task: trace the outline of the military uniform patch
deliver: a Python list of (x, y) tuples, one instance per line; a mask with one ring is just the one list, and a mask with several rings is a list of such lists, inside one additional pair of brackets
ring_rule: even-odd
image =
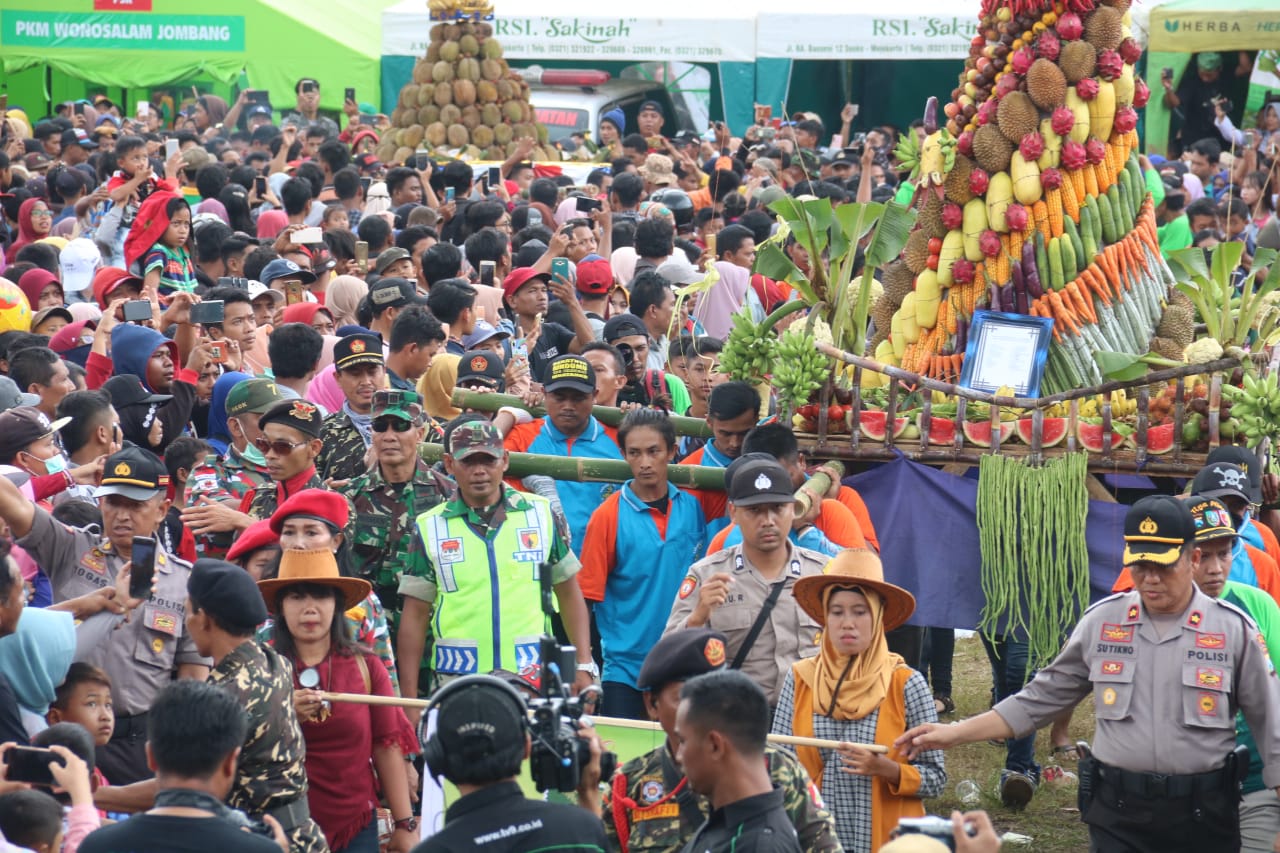
[(697, 585), (697, 578), (689, 574), (684, 580), (679, 588), (678, 597), (682, 600), (686, 598), (693, 593)]
[(641, 797), (644, 802), (649, 803), (654, 803), (661, 799), (665, 795), (665, 790), (661, 781), (652, 779), (643, 782), (641, 789)]

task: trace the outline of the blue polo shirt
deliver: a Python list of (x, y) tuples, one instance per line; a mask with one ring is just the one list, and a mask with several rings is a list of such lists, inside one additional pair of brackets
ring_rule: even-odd
[[(530, 444), (527, 452), (570, 458), (588, 458), (622, 460), (622, 455), (617, 445), (599, 422), (592, 416), (583, 432), (575, 438), (567, 438), (548, 418), (544, 419), (541, 430)], [(558, 480), (556, 486), (564, 512), (570, 526), (573, 550), (579, 553), (590, 517), (606, 498), (618, 489), (616, 483), (578, 482)]]
[(703, 557), (708, 538), (701, 507), (696, 498), (668, 483), (668, 503), (665, 515), (636, 497), (629, 482), (608, 497), (591, 518), (581, 550), (583, 567), (578, 579), (586, 599), (597, 602), (594, 608), (604, 656), (602, 680), (636, 687), (639, 672), (649, 650), (661, 638), (674, 601), (691, 565)]

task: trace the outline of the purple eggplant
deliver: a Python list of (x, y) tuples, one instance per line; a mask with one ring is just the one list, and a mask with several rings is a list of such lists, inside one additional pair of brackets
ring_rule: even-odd
[(1045, 293), (1040, 281), (1036, 260), (1034, 242), (1029, 240), (1024, 243), (1023, 249), (1022, 266), (1023, 281), (1030, 299), (1034, 300), (1040, 298)]
[(938, 129), (937, 120), (937, 110), (938, 100), (936, 96), (930, 96), (927, 101), (923, 117), (923, 130), (926, 136), (933, 134)]
[(994, 312), (999, 312), (1003, 310), (1001, 298), (1001, 287), (996, 283), (991, 281), (990, 288), (990, 310)]
[(1017, 290), (1016, 297), (1016, 310), (1018, 314), (1025, 315), (1029, 314), (1029, 303), (1027, 291), (1025, 289)]
[(1006, 312), (1016, 312), (1016, 291), (1012, 282), (1002, 286), (1001, 291), (1001, 298), (1002, 310)]
[(969, 325), (969, 321), (963, 317), (957, 318), (957, 330), (955, 334), (955, 353), (964, 353), (967, 347), (967, 337)]

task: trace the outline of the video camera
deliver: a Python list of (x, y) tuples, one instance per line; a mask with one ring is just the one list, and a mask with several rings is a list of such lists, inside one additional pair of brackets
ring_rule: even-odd
[[(573, 697), (570, 690), (572, 679), (566, 680), (564, 674), (576, 672), (576, 649), (572, 646), (559, 646), (554, 638), (544, 636), (540, 642), (541, 672), (539, 696), (525, 701), (532, 715), (530, 734), (532, 745), (530, 757), (531, 776), (538, 791), (556, 790), (570, 793), (579, 787), (582, 768), (591, 761), (590, 744), (577, 734), (588, 703), (599, 700), (600, 689), (594, 686)], [(600, 757), (601, 779), (611, 779), (617, 765), (617, 755), (606, 751)]]
[[(951, 850), (955, 850), (954, 828), (951, 820), (942, 817), (930, 815), (918, 818), (901, 818), (893, 833), (894, 838), (909, 834), (920, 834), (934, 839), (944, 844)], [(967, 835), (973, 838), (977, 833), (977, 828), (971, 823), (966, 822), (964, 827)]]

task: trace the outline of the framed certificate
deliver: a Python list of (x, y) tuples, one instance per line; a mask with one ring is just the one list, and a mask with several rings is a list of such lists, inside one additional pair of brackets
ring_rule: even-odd
[(961, 387), (992, 393), (1003, 387), (1013, 389), (1014, 396), (1028, 398), (1038, 397), (1052, 334), (1053, 319), (980, 310), (973, 314), (960, 382)]

